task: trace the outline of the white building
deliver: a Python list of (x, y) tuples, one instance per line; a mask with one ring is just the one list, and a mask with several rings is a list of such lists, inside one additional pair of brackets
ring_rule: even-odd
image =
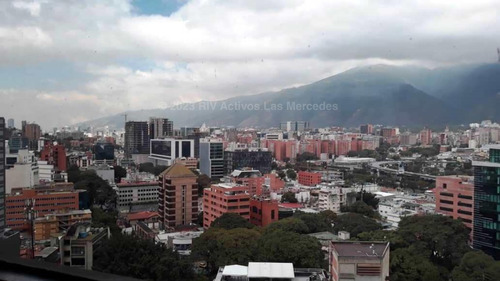
[(161, 233), (156, 236), (156, 242), (165, 244), (169, 248), (176, 251), (181, 255), (191, 255), (191, 247), (194, 239), (200, 237), (203, 233), (203, 231), (186, 231), (184, 232)]
[(330, 210), (337, 213), (340, 212), (341, 206), (346, 203), (346, 194), (341, 187), (333, 184), (324, 184), (324, 183), (317, 186), (320, 188), (319, 194), (318, 205), (318, 209), (321, 211)]
[(164, 139), (154, 139), (150, 140), (150, 152), (149, 159), (153, 161), (154, 165), (163, 165), (168, 166), (172, 165), (174, 160), (178, 158), (184, 157), (189, 158), (194, 158), (194, 152), (195, 152), (193, 139), (182, 139), (166, 138)]
[(35, 156), (33, 151), (23, 150), (19, 150), (17, 157), (17, 161), (11, 168), (7, 169), (5, 173), (6, 183), (6, 193), (10, 195), (12, 188), (33, 188), (34, 186), (39, 184), (39, 168), (36, 162)]
[(159, 186), (158, 182), (155, 181), (151, 182), (123, 183), (119, 183), (116, 185), (118, 198), (117, 201), (118, 210), (122, 212), (127, 212), (131, 210), (146, 210), (155, 211), (158, 207), (158, 194)]
[(54, 177), (55, 173), (54, 165), (48, 164), (48, 162), (46, 161), (39, 161), (37, 162), (39, 169), (39, 180), (41, 183), (46, 182), (44, 183), (49, 183), (54, 181)]

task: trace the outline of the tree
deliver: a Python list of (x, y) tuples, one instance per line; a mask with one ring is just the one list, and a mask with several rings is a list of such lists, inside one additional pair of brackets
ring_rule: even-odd
[(296, 217), (288, 217), (290, 218), (283, 219), (275, 222), (271, 224), (266, 227), (265, 232), (272, 232), (280, 230), (288, 232), (293, 232), (303, 234), (311, 233), (310, 232), (308, 225), (302, 220)]
[(324, 210), (326, 211), (322, 211), (318, 214), (330, 225), (337, 219), (337, 214), (334, 212), (330, 210)]
[(374, 209), (377, 209), (378, 207), (379, 199), (375, 197), (377, 196), (375, 194), (364, 191), (362, 192), (358, 192), (356, 196), (356, 200), (361, 200), (361, 198), (363, 202), (370, 206)]
[(92, 205), (96, 205), (101, 207), (105, 209), (114, 209), (116, 206), (117, 195), (108, 182), (99, 177), (92, 169), (88, 171), (83, 172), (78, 176), (79, 180), (75, 184), (75, 189), (83, 189), (88, 192), (90, 201)]
[(453, 281), (472, 281), (495, 280), (500, 280), (500, 262), (494, 260), (491, 256), (487, 255), (481, 251), (476, 250), (467, 253), (463, 256), (459, 266), (455, 267), (452, 273)]
[(102, 246), (97, 249), (94, 255), (94, 259), (93, 270), (148, 280), (192, 280), (196, 278), (189, 260), (181, 258), (177, 253), (168, 248), (163, 244), (155, 244), (155, 241), (138, 239), (136, 237), (123, 235), (114, 235), (111, 239), (103, 242)]
[(305, 152), (301, 154), (297, 154), (296, 161), (299, 162), (304, 162), (312, 160), (316, 160), (319, 158), (314, 154), (309, 152)]
[(429, 260), (434, 264), (442, 266), (450, 271), (460, 263), (461, 257), (471, 249), (468, 244), (469, 236), (469, 231), (461, 221), (453, 219), (449, 217), (440, 215), (426, 215), (422, 216), (418, 216), (404, 217), (399, 224), (398, 234), (409, 244), (411, 249), (415, 252)]
[(295, 171), (296, 170), (290, 169), (289, 168), (286, 172), (287, 177), (292, 180), (295, 180), (297, 177), (297, 175)]
[(313, 233), (327, 231), (331, 231), (331, 223), (329, 223), (328, 219), (320, 214), (306, 213), (298, 211), (294, 214), (294, 217), (298, 218), (304, 222), (307, 226), (309, 231), (307, 232), (309, 233)]
[(282, 195), (281, 200), (281, 202), (293, 203), (297, 203), (298, 201), (295, 196), (295, 193), (291, 192), (286, 192)]
[(282, 170), (278, 171), (278, 174), (277, 174), (280, 179), (284, 180), (286, 177), (286, 173), (283, 171)]
[(335, 232), (342, 231), (346, 231), (350, 233), (351, 237), (355, 237), (362, 232), (366, 232), (378, 230), (382, 229), (382, 227), (379, 223), (372, 219), (366, 217), (362, 215), (354, 213), (348, 213), (343, 215), (338, 216), (334, 223), (334, 228), (333, 228)]
[(80, 181), (80, 176), (81, 172), (78, 166), (76, 165), (71, 165), (67, 170), (68, 177), (68, 181), (74, 183)]
[(210, 273), (215, 273), (221, 265), (222, 266), (232, 264), (246, 264), (250, 261), (255, 260), (256, 256), (256, 249), (257, 241), (261, 236), (260, 232), (255, 229), (238, 228), (230, 229), (231, 230), (220, 228), (210, 228), (193, 241), (192, 252), (193, 257), (205, 260)]
[(445, 281), (446, 279), (442, 276), (438, 267), (423, 257), (414, 253), (407, 248), (399, 249), (391, 253), (390, 268), (391, 270), (390, 281), (426, 281), (430, 280), (437, 281)]
[(98, 207), (94, 207), (91, 209), (92, 213), (92, 225), (95, 227), (109, 227), (111, 232), (113, 235), (118, 234), (121, 232), (121, 231), (117, 224), (118, 214), (119, 213), (115, 210), (111, 210), (105, 211)]
[(261, 236), (258, 242), (257, 249), (257, 261), (266, 262), (286, 262), (293, 263), (295, 267), (302, 268), (320, 268), (323, 266), (324, 256), (319, 243), (316, 238), (306, 235), (300, 234), (293, 232), (288, 232), (281, 230), (275, 230), (277, 231), (267, 232)]
[(375, 230), (377, 231), (363, 232), (357, 235), (360, 241), (381, 241), (390, 242), (391, 251), (393, 251), (400, 248), (406, 247), (409, 245), (404, 240), (396, 231), (380, 230)]
[(255, 226), (249, 222), (238, 214), (236, 213), (226, 213), (216, 219), (211, 225), (212, 228), (221, 228), (229, 230), (229, 229), (240, 228), (252, 228)]
[(198, 189), (198, 196), (203, 196), (203, 190), (206, 188), (210, 187), (211, 181), (210, 177), (204, 174), (200, 174), (197, 179)]
[(371, 206), (367, 205), (365, 202), (361, 201), (356, 201), (350, 206), (346, 208), (348, 212), (356, 213), (359, 214), (372, 218), (376, 217), (378, 215)]
[(114, 165), (115, 178), (115, 182), (120, 182), (123, 177), (124, 179), (127, 175), (127, 170), (124, 168), (118, 165), (116, 165), (115, 167)]

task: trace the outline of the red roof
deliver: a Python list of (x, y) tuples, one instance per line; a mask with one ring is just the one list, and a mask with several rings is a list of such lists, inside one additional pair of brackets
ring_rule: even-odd
[(304, 206), (302, 204), (298, 203), (281, 203), (277, 206), (284, 208), (290, 208), (295, 209), (300, 208), (304, 208)]
[(132, 213), (127, 215), (127, 216), (128, 221), (141, 220), (145, 220), (154, 217), (158, 216), (160, 215), (156, 212), (144, 211), (145, 212)]

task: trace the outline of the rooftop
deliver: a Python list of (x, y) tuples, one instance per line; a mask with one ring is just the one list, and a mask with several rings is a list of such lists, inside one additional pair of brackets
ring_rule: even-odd
[(295, 278), (294, 268), (292, 263), (274, 263), (254, 262), (250, 262), (248, 266), (248, 277), (251, 278)]
[(159, 216), (158, 212), (144, 211), (143, 212), (133, 213), (128, 214), (127, 216), (127, 220), (131, 221), (134, 220), (141, 220), (148, 219), (150, 218)]
[(338, 253), (339, 257), (358, 257), (383, 258), (386, 252), (389, 248), (389, 242), (336, 242), (332, 241), (332, 246), (334, 250)]
[(179, 163), (175, 163), (167, 169), (160, 174), (160, 177), (176, 178), (191, 177), (198, 177), (193, 172), (184, 165)]

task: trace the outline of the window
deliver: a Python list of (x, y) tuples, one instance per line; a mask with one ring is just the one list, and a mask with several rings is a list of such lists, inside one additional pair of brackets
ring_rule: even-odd
[(364, 276), (379, 276), (381, 273), (381, 268), (379, 264), (358, 264), (357, 267), (357, 275)]

